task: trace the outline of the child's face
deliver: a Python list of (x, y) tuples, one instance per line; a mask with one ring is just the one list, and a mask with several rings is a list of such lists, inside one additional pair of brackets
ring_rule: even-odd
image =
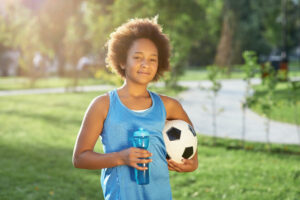
[(158, 67), (158, 51), (155, 45), (151, 40), (143, 38), (134, 41), (132, 45), (129, 49), (128, 51), (126, 64), (121, 66), (125, 71), (125, 77), (127, 81), (132, 81), (141, 84), (147, 84), (152, 81), (156, 74)]

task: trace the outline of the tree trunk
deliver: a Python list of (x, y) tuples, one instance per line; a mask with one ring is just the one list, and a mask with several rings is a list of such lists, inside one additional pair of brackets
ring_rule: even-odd
[(233, 37), (232, 39), (233, 33), (232, 27), (230, 24), (230, 18), (232, 18), (229, 13), (227, 14), (225, 14), (223, 22), (220, 40), (217, 48), (217, 52), (215, 57), (215, 61), (214, 61), (217, 66), (230, 66), (231, 62), (232, 48), (233, 50), (232, 43)]

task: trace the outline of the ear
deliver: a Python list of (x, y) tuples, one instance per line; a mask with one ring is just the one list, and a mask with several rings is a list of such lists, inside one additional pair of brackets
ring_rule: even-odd
[(121, 64), (120, 63), (120, 68), (123, 70), (125, 70), (125, 65)]

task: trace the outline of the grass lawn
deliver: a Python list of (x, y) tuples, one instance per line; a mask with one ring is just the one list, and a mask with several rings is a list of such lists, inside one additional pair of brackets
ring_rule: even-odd
[[(298, 123), (300, 126), (300, 89), (293, 91), (292, 86), (288, 83), (284, 82), (277, 84), (273, 99), (277, 103), (276, 105), (272, 107), (271, 115), (270, 117), (275, 120), (289, 123), (296, 124), (296, 123), (295, 119), (298, 119)], [(264, 86), (260, 85), (254, 87), (255, 91), (255, 92), (254, 96), (258, 98), (263, 98), (263, 100), (266, 96), (267, 90)], [(261, 106), (257, 103), (250, 108), (259, 114), (263, 115), (263, 112)], [(295, 114), (296, 112), (297, 114), (297, 118), (295, 118)], [(295, 101), (296, 103), (293, 102)]]
[[(92, 99), (100, 93), (94, 92), (90, 93), (79, 93), (36, 95), (25, 95), (0, 97), (0, 159), (0, 200), (14, 200), (18, 199), (27, 200), (55, 199), (60, 200), (85, 200), (102, 199), (102, 192), (100, 184), (100, 170), (83, 170), (73, 168), (71, 160), (74, 144), (85, 110)], [(266, 151), (263, 144), (247, 143), (246, 148), (249, 150), (242, 150), (234, 148), (239, 144), (236, 140), (219, 139), (217, 147), (210, 145), (211, 138), (204, 136), (199, 136), (199, 169), (192, 173), (179, 173), (171, 172), (171, 183), (174, 199), (178, 200), (195, 199), (261, 199), (271, 200), (278, 199), (289, 199), (293, 200), (300, 199), (300, 160), (299, 147), (293, 146), (280, 146), (272, 147), (277, 151), (271, 152)], [(101, 152), (101, 145), (99, 141), (96, 145), (96, 151)]]
[[(23, 77), (0, 77), (0, 90), (8, 90), (29, 89), (30, 87), (30, 79)], [(80, 86), (92, 85), (107, 84), (121, 84), (120, 80), (117, 76), (112, 74), (108, 74), (104, 72), (98, 74), (97, 78), (80, 78), (78, 84)], [(65, 87), (72, 86), (74, 80), (71, 78), (67, 78), (49, 77), (47, 78), (42, 78), (37, 80), (34, 85), (34, 88), (46, 88)], [(181, 81), (194, 81), (207, 80), (207, 74), (205, 68), (199, 69), (194, 68), (192, 69), (187, 69), (183, 75), (178, 79)], [(223, 73), (219, 75), (218, 79), (240, 79), (244, 78), (244, 74), (236, 68), (235, 70), (228, 75)], [(295, 68), (295, 70), (289, 72), (289, 77), (300, 77), (300, 72), (298, 68)], [(259, 74), (257, 74), (256, 78), (259, 78)]]
[[(0, 90), (9, 90), (28, 89), (33, 87), (30, 87), (30, 81), (28, 78), (22, 77), (1, 77), (0, 80)], [(48, 77), (50, 78), (44, 78), (38, 79), (35, 83), (33, 88), (50, 88), (65, 87), (72, 86), (74, 80), (70, 78)], [(115, 82), (117, 81), (115, 80), (109, 81), (107, 80), (105, 81), (101, 79), (91, 78), (80, 78), (78, 84), (80, 86), (92, 85), (107, 84), (111, 84)]]
[[(183, 76), (182, 76), (178, 79), (182, 81), (199, 80), (207, 80), (207, 74), (206, 70), (204, 70), (190, 69), (186, 71)], [(225, 74), (220, 74), (218, 78), (221, 79), (234, 79), (243, 78), (243, 73), (239, 72), (233, 72), (229, 75)]]
[[(0, 77), (0, 90), (8, 90), (29, 89), (30, 87), (30, 79), (23, 77)], [(50, 78), (44, 78), (38, 79), (35, 83), (34, 88), (48, 88), (63, 87), (72, 86), (73, 82), (73, 79), (69, 78), (48, 77)], [(117, 76), (113, 75), (107, 75), (104, 79), (98, 78), (100, 79), (90, 78), (83, 78), (79, 79), (78, 85), (81, 86), (91, 85), (108, 84), (118, 84), (119, 82)], [(179, 80), (184, 81), (206, 80), (207, 76), (206, 72), (202, 70), (187, 70), (183, 76), (181, 76)], [(221, 75), (219, 79), (238, 78), (243, 78), (243, 74), (239, 72), (233, 72), (229, 77), (226, 75)]]

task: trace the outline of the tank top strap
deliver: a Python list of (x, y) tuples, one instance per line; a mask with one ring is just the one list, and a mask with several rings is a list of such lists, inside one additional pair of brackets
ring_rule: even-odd
[(153, 103), (155, 106), (154, 110), (155, 108), (158, 112), (160, 110), (162, 113), (162, 118), (165, 119), (166, 119), (166, 110), (163, 102), (160, 96), (156, 93), (148, 90), (149, 93), (152, 97)]
[(117, 89), (116, 89), (109, 91), (110, 104), (113, 105), (114, 105), (117, 99), (117, 95), (116, 97), (117, 93)]

